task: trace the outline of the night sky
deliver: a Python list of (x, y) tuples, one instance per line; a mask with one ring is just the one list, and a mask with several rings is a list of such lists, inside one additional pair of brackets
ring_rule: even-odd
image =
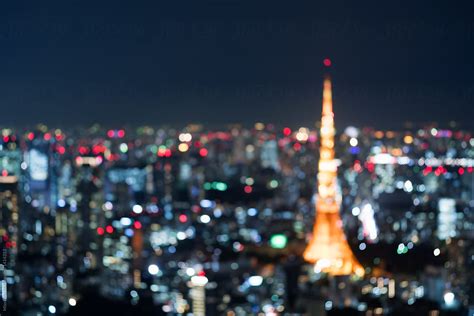
[(386, 2), (347, 1), (342, 5), (315, 2), (279, 1), (150, 1), (16, 1), (3, 1), (0, 5), (0, 124), (26, 125), (36, 123), (79, 125), (97, 122), (107, 124), (165, 124), (180, 125), (195, 122), (216, 126), (232, 123), (251, 124), (258, 121), (294, 126), (311, 126), (320, 117), (322, 78), (325, 70), (321, 60), (331, 57), (336, 121), (340, 128), (350, 125), (402, 129), (405, 121), (420, 122), (436, 121), (445, 127), (450, 120), (456, 120), (465, 128), (474, 129), (474, 6), (471, 1), (424, 1)]

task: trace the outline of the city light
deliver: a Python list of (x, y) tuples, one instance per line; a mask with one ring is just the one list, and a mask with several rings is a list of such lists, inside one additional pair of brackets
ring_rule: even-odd
[(148, 266), (148, 272), (152, 275), (157, 275), (159, 272), (159, 268), (156, 264), (152, 264)]
[(134, 205), (132, 209), (132, 211), (136, 214), (141, 214), (143, 211), (143, 207), (140, 205)]
[(455, 296), (454, 293), (450, 292), (446, 292), (443, 297), (445, 304), (450, 307), (451, 306), (453, 305), (455, 300)]
[(263, 281), (263, 278), (260, 276), (252, 276), (250, 277), (249, 277), (248, 281), (250, 285), (256, 287), (262, 285)]
[(53, 305), (49, 305), (48, 308), (49, 313), (54, 314), (56, 313), (56, 307)]
[(287, 240), (288, 241), (286, 236), (282, 234), (275, 234), (277, 235), (273, 235), (270, 240), (270, 244), (272, 248), (281, 249), (285, 248), (287, 244)]

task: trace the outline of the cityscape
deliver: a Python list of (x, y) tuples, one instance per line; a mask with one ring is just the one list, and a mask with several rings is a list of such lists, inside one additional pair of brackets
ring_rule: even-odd
[[(399, 113), (380, 118), (373, 113), (378, 106), (367, 104), (349, 112), (345, 92), (344, 69), (338, 68), (338, 60), (328, 54), (312, 56), (309, 105), (286, 105), (282, 113), (269, 107), (270, 116), (252, 115), (244, 120), (214, 105), (200, 106), (130, 106), (130, 120), (122, 113), (100, 109), (100, 105), (85, 105), (82, 114), (64, 111), (54, 121), (47, 110), (37, 117), (38, 106), (11, 105), (0, 97), (5, 117), (0, 119), (0, 247), (3, 253), (0, 268), (0, 315), (173, 315), (212, 316), (381, 315), (474, 316), (474, 132), (472, 102), (456, 108), (456, 103), (443, 105), (451, 111), (440, 113), (430, 104)], [(165, 109), (176, 116), (204, 111), (215, 123), (192, 119), (149, 122)], [(204, 10), (221, 14), (215, 2), (190, 14), (198, 16)], [(149, 115), (151, 120), (131, 118), (134, 108)], [(426, 114), (426, 121), (412, 119)]]

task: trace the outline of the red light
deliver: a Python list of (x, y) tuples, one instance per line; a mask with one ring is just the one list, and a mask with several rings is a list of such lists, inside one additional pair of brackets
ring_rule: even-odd
[(171, 157), (171, 153), (172, 155), (171, 150), (172, 149), (166, 149), (165, 152), (165, 157)]
[(134, 224), (134, 228), (137, 229), (141, 229), (142, 228), (142, 224), (138, 221), (135, 221)]
[(464, 168), (463, 169), (462, 167), (458, 169), (458, 171), (459, 175), (463, 175), (465, 171)]
[(9, 142), (10, 139), (9, 136), (4, 136), (3, 139), (4, 142)]
[(122, 129), (118, 131), (117, 134), (119, 138), (123, 138), (125, 135), (125, 131)]
[(301, 148), (301, 144), (299, 143), (295, 143), (293, 146), (293, 147), (295, 151), (299, 151)]
[(112, 226), (108, 225), (107, 227), (106, 225), (106, 232), (110, 234), (113, 233), (114, 230)]
[(356, 160), (354, 163), (354, 167), (353, 165), (354, 171), (356, 171), (357, 173), (361, 173), (363, 170), (363, 169), (359, 160)]
[(5, 243), (6, 248), (11, 248), (12, 247), (12, 243), (9, 241)]
[(30, 132), (31, 133), (28, 133), (27, 137), (31, 142), (34, 138), (34, 133)]
[(81, 155), (85, 155), (86, 154), (90, 151), (89, 150), (87, 147), (81, 146), (80, 146), (78, 150)]
[(105, 152), (105, 146), (98, 144), (99, 145), (94, 145), (92, 149), (93, 154), (96, 155), (97, 155), (101, 153)]
[(205, 276), (206, 275), (204, 270), (202, 270), (198, 272), (198, 276)]
[(45, 135), (44, 133), (44, 140), (48, 141), (51, 140), (51, 134), (50, 133), (46, 133)]
[(65, 147), (61, 146), (58, 146), (57, 149), (58, 153), (62, 155), (64, 154), (66, 150), (65, 151)]
[(2, 176), (4, 177), (8, 176), (8, 171), (6, 170), (2, 170)]
[(423, 175), (425, 176), (429, 174), (431, 171), (432, 173), (432, 168), (431, 166), (427, 166), (423, 171)]
[(325, 58), (323, 61), (324, 66), (328, 67), (331, 66), (332, 63), (330, 59), (329, 58)]
[(199, 151), (200, 156), (205, 157), (208, 155), (208, 150), (205, 148), (201, 148)]
[(97, 230), (97, 234), (99, 235), (103, 235), (104, 233), (104, 228), (100, 227), (98, 227)]
[(250, 194), (253, 190), (254, 189), (250, 186), (248, 185), (247, 184), (244, 188), (245, 193)]
[(291, 133), (292, 132), (290, 128), (286, 127), (283, 129), (283, 132), (284, 136), (289, 136)]
[(57, 138), (55, 139), (59, 141), (63, 139), (63, 135), (62, 134), (58, 134), (54, 137)]
[(109, 130), (107, 131), (107, 135), (109, 138), (113, 138), (115, 134), (113, 130)]
[(187, 220), (188, 219), (186, 215), (184, 214), (179, 215), (179, 218), (178, 218), (181, 223), (185, 223)]
[(467, 169), (469, 173), (472, 173), (474, 169), (473, 167), (468, 167)]
[(9, 239), (8, 235), (3, 235), (2, 237), (3, 241), (8, 241)]

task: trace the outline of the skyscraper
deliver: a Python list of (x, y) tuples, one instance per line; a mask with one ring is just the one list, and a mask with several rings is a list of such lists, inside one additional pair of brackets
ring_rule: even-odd
[(327, 273), (331, 275), (346, 275), (355, 274), (361, 276), (364, 274), (364, 269), (354, 255), (346, 239), (342, 226), (342, 221), (339, 212), (341, 198), (337, 191), (337, 164), (335, 159), (334, 144), (335, 129), (334, 126), (334, 117), (332, 101), (332, 94), (331, 81), (328, 76), (324, 81), (322, 117), (320, 135), (320, 154), (317, 179), (318, 181), (318, 190), (316, 202), (316, 215), (312, 237), (304, 252), (303, 256), (306, 261), (315, 264), (315, 270)]

